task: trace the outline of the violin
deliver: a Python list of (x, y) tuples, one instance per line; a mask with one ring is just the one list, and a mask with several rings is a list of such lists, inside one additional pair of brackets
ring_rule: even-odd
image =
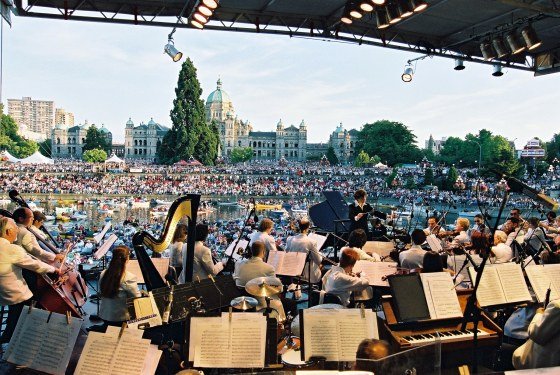
[(435, 235), (439, 238), (445, 238), (451, 236), (456, 236), (460, 234), (460, 231), (456, 230), (451, 230), (453, 231), (440, 231)]

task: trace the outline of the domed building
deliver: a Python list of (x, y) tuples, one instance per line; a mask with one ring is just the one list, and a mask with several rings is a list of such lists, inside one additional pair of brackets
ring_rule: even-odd
[(142, 122), (136, 127), (130, 117), (125, 126), (125, 134), (124, 157), (130, 159), (140, 159), (144, 160), (155, 161), (157, 156), (157, 149), (161, 143), (165, 135), (170, 129), (155, 122), (152, 117), (146, 125)]
[(222, 88), (222, 81), (218, 79), (216, 89), (208, 97), (205, 105), (206, 119), (209, 123), (214, 120), (217, 122), (220, 135), (220, 150), (222, 157), (228, 157), (234, 148), (243, 147), (252, 147), (255, 159), (264, 160), (279, 160), (283, 157), (288, 160), (306, 161), (307, 127), (303, 120), (298, 128), (292, 125), (285, 129), (281, 119), (278, 123), (275, 131), (254, 131), (250, 122), (241, 120), (237, 116), (232, 102), (229, 95)]
[[(51, 156), (54, 158), (82, 158), (83, 148), (88, 130), (92, 124), (89, 124), (86, 119), (85, 124), (68, 127), (63, 124), (56, 124), (51, 134)], [(103, 125), (99, 130), (106, 138), (111, 145), (112, 143), (112, 133)]]
[(340, 162), (347, 162), (355, 158), (355, 154), (354, 156), (356, 142), (358, 139), (358, 133), (357, 129), (345, 130), (341, 122), (332, 134), (331, 132), (329, 141), (329, 145), (333, 148), (336, 155)]

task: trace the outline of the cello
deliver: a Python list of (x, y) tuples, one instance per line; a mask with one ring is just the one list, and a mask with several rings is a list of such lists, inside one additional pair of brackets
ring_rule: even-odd
[[(42, 275), (36, 278), (36, 297), (38, 302), (47, 310), (59, 313), (64, 314), (68, 311), (75, 317), (81, 318), (82, 314), (80, 310), (87, 300), (88, 290), (87, 284), (74, 265), (63, 262), (58, 266), (62, 274), (58, 278), (54, 279), (47, 275)], [(10, 198), (15, 202), (22, 207), (30, 208), (22, 197), (14, 190), (9, 193)], [(36, 236), (36, 239), (52, 249), (53, 245), (47, 242), (40, 236)], [(11, 213), (3, 210), (2, 215), (12, 217)], [(50, 233), (44, 228), (43, 229), (50, 237)], [(61, 252), (53, 249), (53, 252), (57, 253)]]

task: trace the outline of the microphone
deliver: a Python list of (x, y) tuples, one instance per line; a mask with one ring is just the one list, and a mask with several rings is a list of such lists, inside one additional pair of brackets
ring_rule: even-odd
[(546, 195), (527, 185), (521, 181), (513, 177), (505, 177), (507, 184), (512, 192), (521, 193), (534, 200), (551, 211), (557, 212), (560, 207), (559, 203), (552, 198)]

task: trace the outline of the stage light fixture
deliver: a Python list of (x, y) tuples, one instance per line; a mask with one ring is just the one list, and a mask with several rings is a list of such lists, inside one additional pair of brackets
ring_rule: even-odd
[(502, 67), (503, 66), (499, 65), (495, 64), (494, 66), (493, 64), (493, 71), (492, 76), (496, 77), (500, 77), (503, 76)]
[(164, 49), (164, 53), (165, 53), (171, 57), (174, 62), (178, 62), (182, 57), (183, 56), (182, 52), (178, 51), (174, 45), (174, 43), (172, 35), (170, 34), (168, 38), (168, 42), (165, 46)]
[(413, 69), (412, 65), (406, 65), (403, 73), (401, 76), (402, 81), (407, 83), (412, 81), (414, 73), (414, 69)]
[(428, 7), (428, 5), (425, 1), (419, 0), (410, 0), (411, 6), (413, 10), (415, 13), (420, 12), (424, 10)]
[(384, 5), (386, 1), (384, 0), (372, 0), (372, 1), (375, 5), (379, 5), (380, 6)]
[(209, 8), (213, 10), (214, 9), (216, 9), (218, 5), (218, 1), (214, 0), (202, 0), (202, 3)]
[(531, 50), (535, 49), (542, 45), (542, 41), (540, 39), (537, 35), (535, 30), (534, 29), (530, 24), (522, 29), (521, 34), (525, 42), (528, 49)]
[(386, 9), (387, 17), (390, 24), (395, 24), (402, 20), (398, 9), (398, 7), (394, 4), (389, 4), (385, 7)]
[(480, 44), (480, 48), (483, 58), (487, 61), (496, 58), (496, 54), (491, 45), (489, 42), (484, 42)]
[(191, 19), (190, 24), (191, 22), (191, 25), (195, 27), (195, 28), (202, 29), (204, 28), (204, 24), (201, 23), (195, 19)]
[(512, 52), (512, 54), (516, 54), (521, 52), (525, 50), (526, 48), (519, 40), (516, 34), (514, 29), (514, 31), (512, 31), (506, 35), (506, 40)]
[(360, 11), (360, 9), (358, 5), (353, 3), (350, 9), (350, 13), (349, 13), (352, 18), (358, 19), (362, 18), (362, 14)]
[(200, 13), (207, 17), (210, 17), (213, 13), (213, 11), (205, 5), (201, 4), (200, 6), (199, 4), (198, 10)]
[(372, 12), (374, 8), (372, 2), (369, 0), (362, 0), (359, 5), (360, 9), (361, 9), (366, 12)]
[(197, 12), (193, 14), (193, 19), (194, 19), (200, 23), (202, 24), (206, 24), (208, 22), (208, 18), (203, 15), (203, 14)]
[(376, 12), (376, 20), (378, 29), (384, 29), (390, 26), (389, 21), (388, 23), (387, 15), (384, 9), (378, 9)]
[(341, 22), (348, 25), (353, 23), (352, 16), (351, 18), (350, 12), (352, 8), (352, 4), (351, 2), (347, 2), (346, 4), (340, 20), (341, 20)]
[(454, 70), (460, 71), (465, 69), (464, 62), (462, 59), (455, 59), (455, 65)]
[(412, 7), (409, 1), (405, 0), (398, 0), (398, 2), (397, 3), (401, 18), (406, 18), (412, 16), (414, 12)]
[(492, 45), (496, 53), (498, 58), (501, 58), (509, 54), (510, 52), (504, 42), (502, 37), (498, 36), (494, 37), (492, 41)]

